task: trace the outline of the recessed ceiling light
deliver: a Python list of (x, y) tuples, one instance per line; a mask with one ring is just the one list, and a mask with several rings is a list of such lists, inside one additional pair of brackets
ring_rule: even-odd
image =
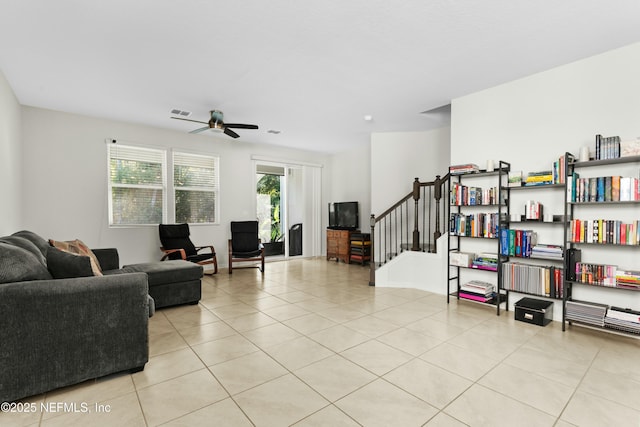
[(174, 108), (174, 109), (171, 110), (171, 114), (183, 117), (189, 117), (192, 113), (192, 112)]
[(271, 129), (267, 131), (267, 133), (276, 134), (282, 133), (280, 132), (282, 131)]
[(370, 115), (365, 115), (364, 118), (365, 121), (372, 121), (373, 119), (374, 118)]

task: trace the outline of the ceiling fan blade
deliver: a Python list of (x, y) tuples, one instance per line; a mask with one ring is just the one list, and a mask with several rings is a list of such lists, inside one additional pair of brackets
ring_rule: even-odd
[(199, 121), (190, 119), (175, 117), (169, 117), (172, 119), (181, 120), (185, 121), (194, 122), (198, 123), (207, 124), (208, 122)]
[(239, 136), (237, 133), (227, 127), (227, 125), (225, 125), (224, 133), (229, 136), (233, 138), (238, 138)]
[(250, 129), (258, 129), (258, 127), (259, 126), (250, 124), (230, 123), (225, 123), (225, 127), (228, 128)]
[(208, 126), (200, 128), (189, 132), (189, 133), (194, 134), (200, 133), (204, 131), (208, 130), (211, 128)]

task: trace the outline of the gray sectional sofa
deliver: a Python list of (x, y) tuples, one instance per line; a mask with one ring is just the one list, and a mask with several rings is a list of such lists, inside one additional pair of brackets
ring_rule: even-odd
[[(83, 381), (122, 371), (138, 371), (143, 369), (148, 359), (148, 321), (153, 312), (153, 299), (149, 297), (148, 274), (124, 269), (100, 276), (88, 275), (88, 258), (62, 252), (50, 246), (45, 239), (29, 231), (22, 231), (0, 239), (0, 402), (12, 401)], [(107, 267), (117, 267), (117, 254), (110, 250), (103, 252), (97, 250), (96, 256), (103, 259)]]

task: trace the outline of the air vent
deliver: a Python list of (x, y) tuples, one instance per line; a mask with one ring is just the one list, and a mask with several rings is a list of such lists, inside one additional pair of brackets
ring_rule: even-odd
[(188, 111), (177, 109), (172, 109), (171, 112), (171, 114), (183, 117), (189, 117), (192, 113)]

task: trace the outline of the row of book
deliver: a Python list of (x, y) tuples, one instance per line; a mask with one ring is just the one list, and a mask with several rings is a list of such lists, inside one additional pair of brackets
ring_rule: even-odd
[(547, 170), (535, 172), (528, 172), (526, 178), (524, 176), (523, 171), (510, 171), (508, 174), (508, 187), (533, 186), (556, 184), (563, 184), (566, 179), (566, 159), (564, 155), (553, 162), (550, 170)]
[(584, 323), (595, 326), (609, 328), (636, 334), (640, 334), (640, 311), (637, 311), (598, 303), (578, 301), (567, 301), (565, 315), (566, 320)]
[(479, 172), (479, 168), (477, 164), (474, 164), (471, 163), (467, 164), (453, 165), (449, 167), (449, 173), (452, 175), (458, 175), (470, 173), (474, 173)]
[(577, 262), (575, 265), (575, 276), (577, 281), (588, 284), (612, 287), (616, 287), (616, 277), (617, 265), (600, 264)]
[(507, 290), (532, 294), (554, 298), (562, 298), (563, 293), (564, 269), (561, 267), (547, 266), (539, 266), (512, 262), (502, 263), (502, 287)]
[(524, 180), (523, 186), (533, 186), (553, 184), (554, 183), (553, 170), (544, 170), (546, 171), (533, 172), (529, 172)]
[(587, 284), (640, 290), (640, 271), (626, 270), (620, 270), (617, 265), (588, 263), (577, 262), (575, 265), (575, 277), (577, 281)]
[(525, 203), (525, 219), (530, 220), (541, 220), (543, 217), (543, 205), (539, 202), (532, 200), (527, 200)]
[(554, 173), (551, 169), (546, 171), (534, 172), (529, 172), (525, 178), (522, 171), (512, 171), (508, 173), (508, 186), (511, 187), (530, 186), (534, 186), (547, 185), (555, 183)]
[(570, 230), (569, 235), (572, 242), (577, 243), (593, 243), (604, 244), (627, 245), (640, 245), (640, 220), (636, 220), (629, 223), (625, 223), (619, 220), (594, 219), (594, 220), (575, 219), (570, 221)]
[(527, 258), (532, 256), (532, 249), (537, 243), (537, 234), (532, 230), (509, 229), (501, 228), (499, 238), (500, 238), (499, 253), (504, 256), (513, 256)]
[(619, 287), (640, 290), (640, 271), (622, 270), (617, 270), (616, 275), (616, 286)]
[(482, 253), (474, 257), (471, 263), (471, 268), (476, 269), (492, 271), (497, 271), (498, 265), (498, 254)]
[(564, 184), (566, 179), (566, 159), (564, 155), (557, 160), (553, 162), (552, 167), (552, 174), (553, 178), (552, 183), (557, 184)]
[(633, 177), (609, 176), (600, 177), (580, 178), (578, 173), (574, 173), (568, 177), (567, 194), (567, 199), (571, 202), (601, 202), (634, 201), (640, 200), (640, 179)]
[(476, 280), (473, 280), (460, 286), (458, 296), (462, 298), (485, 303), (491, 302), (496, 296), (495, 287), (496, 286), (490, 283)]
[(479, 213), (473, 214), (451, 213), (449, 230), (451, 235), (473, 237), (496, 238), (498, 237), (499, 222), (499, 213)]
[(494, 205), (498, 203), (498, 198), (499, 192), (497, 187), (494, 187), (486, 189), (479, 187), (475, 187), (465, 186), (459, 183), (453, 183), (452, 186), (450, 196), (450, 204), (455, 206), (476, 205)]
[(603, 137), (602, 135), (598, 134), (595, 138), (595, 160), (608, 159), (619, 158), (621, 154), (621, 140), (620, 136)]
[(559, 245), (545, 244), (537, 244), (532, 247), (531, 253), (531, 257), (539, 258), (564, 259), (563, 247)]

